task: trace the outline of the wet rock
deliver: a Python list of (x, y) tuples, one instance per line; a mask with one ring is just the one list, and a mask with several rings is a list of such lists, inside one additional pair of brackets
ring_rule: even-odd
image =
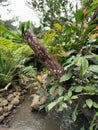
[(6, 112), (2, 114), (4, 115), (2, 116), (6, 117), (11, 113), (9, 112)]
[(0, 117), (0, 121), (1, 123), (4, 119), (4, 115), (1, 115)]
[(14, 96), (13, 94), (9, 94), (7, 98), (8, 101), (13, 101), (11, 100), (15, 97)]
[(32, 105), (31, 103), (31, 108), (37, 110), (39, 109), (40, 105), (44, 104), (46, 101), (46, 96), (43, 96), (39, 101), (39, 98), (40, 96), (36, 94), (31, 95), (33, 96)]
[(15, 98), (19, 99), (20, 97), (18, 94)]
[(15, 92), (13, 93), (14, 97), (19, 94), (17, 93), (19, 92)]
[(0, 104), (4, 99), (5, 98), (0, 98)]
[(13, 104), (9, 104), (8, 107), (8, 111), (11, 111), (13, 107)]
[(3, 112), (3, 108), (1, 107), (0, 107), (0, 114), (1, 116)]
[(16, 95), (20, 96), (21, 94), (21, 92), (17, 92), (19, 93)]
[(5, 106), (9, 103), (8, 102), (5, 98), (4, 100), (2, 100), (1, 104), (0, 102), (0, 107)]
[(6, 112), (8, 111), (8, 107), (6, 106), (4, 106), (3, 111)]
[(12, 105), (18, 105), (19, 103), (20, 102), (18, 97), (16, 96), (11, 102)]

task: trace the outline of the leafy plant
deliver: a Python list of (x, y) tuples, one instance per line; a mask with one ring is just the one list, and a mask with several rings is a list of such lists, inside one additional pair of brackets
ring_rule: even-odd
[(0, 86), (3, 87), (9, 83), (10, 82), (15, 82), (15, 80), (18, 80), (13, 77), (20, 76), (18, 75), (23, 74), (27, 76), (28, 77), (34, 77), (36, 75), (36, 71), (33, 66), (25, 66), (24, 64), (29, 57), (32, 53), (31, 49), (26, 45), (23, 44), (21, 45), (16, 44), (4, 38), (0, 37)]
[[(72, 105), (73, 111), (72, 117), (75, 122), (77, 118), (77, 116), (82, 109), (82, 111), (86, 108), (90, 109), (95, 112), (95, 115), (96, 115), (98, 106), (98, 100), (97, 102), (98, 92), (98, 51), (98, 26), (92, 21), (88, 20), (93, 12), (90, 12), (91, 9), (88, 10), (84, 9), (79, 9), (74, 15), (74, 23), (73, 21), (67, 22), (65, 24), (65, 28), (58, 23), (55, 24), (58, 26), (54, 26), (54, 30), (49, 30), (44, 34), (43, 41), (46, 45), (49, 51), (55, 55), (56, 57), (64, 67), (65, 71), (68, 73), (61, 77), (60, 82), (60, 83), (65, 81), (65, 82), (71, 79), (70, 86), (68, 92), (64, 91), (61, 95), (58, 94), (54, 100), (50, 100), (51, 102), (45, 105), (46, 109), (50, 110), (56, 106), (58, 107), (58, 110), (62, 111), (62, 110), (67, 108)], [(97, 123), (94, 123), (95, 122), (97, 122), (97, 117), (96, 119), (94, 115), (94, 122), (92, 117), (92, 119), (91, 125), (89, 121), (90, 128), (88, 129), (97, 129)], [(49, 89), (54, 89), (54, 85), (51, 87)], [(80, 100), (82, 100), (83, 101), (82, 106)], [(56, 29), (60, 26), (60, 30)], [(95, 7), (91, 10), (94, 11)], [(58, 85), (56, 86), (59, 86), (59, 82)]]

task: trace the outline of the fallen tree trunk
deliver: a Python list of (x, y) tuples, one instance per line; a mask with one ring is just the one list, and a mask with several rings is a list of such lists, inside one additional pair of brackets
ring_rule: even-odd
[(23, 33), (23, 38), (24, 42), (25, 42), (32, 48), (35, 53), (35, 54), (43, 63), (49, 70), (56, 78), (56, 79), (60, 79), (65, 73), (64, 69), (63, 68), (54, 57), (52, 54), (47, 51), (47, 50), (39, 41), (31, 32), (31, 31), (28, 30)]

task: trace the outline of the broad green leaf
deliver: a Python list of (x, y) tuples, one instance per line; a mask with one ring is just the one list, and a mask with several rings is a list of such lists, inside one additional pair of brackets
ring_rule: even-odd
[(56, 101), (58, 103), (62, 102), (64, 98), (64, 96), (60, 96)]
[(79, 66), (80, 70), (80, 73), (82, 77), (86, 72), (88, 68), (88, 60), (84, 57), (77, 57), (76, 61), (76, 65)]
[(70, 89), (68, 92), (68, 96), (71, 97), (72, 95), (72, 91)]
[(51, 96), (53, 94), (57, 86), (55, 84), (54, 87), (53, 85), (51, 89), (50, 87), (50, 91), (49, 89)]
[(58, 91), (59, 96), (61, 96), (63, 94), (64, 88), (61, 86), (59, 86)]
[(72, 117), (73, 121), (76, 121), (77, 116), (74, 111), (72, 114)]
[(92, 99), (87, 99), (86, 102), (87, 105), (90, 109), (92, 107), (93, 103)]
[(94, 108), (98, 108), (98, 103), (94, 102), (93, 101), (93, 106)]
[(93, 72), (98, 73), (98, 65), (90, 65), (88, 69)]
[(70, 96), (66, 95), (64, 97), (64, 101), (68, 101), (69, 97)]
[(1, 25), (0, 26), (0, 31), (6, 34), (10, 34), (8, 35), (13, 36), (11, 37), (17, 40), (21, 40), (21, 38), (17, 35), (16, 35), (8, 30), (7, 28)]
[(57, 103), (58, 102), (53, 102), (51, 103), (47, 106), (47, 109), (50, 111)]
[(76, 86), (75, 92), (82, 92), (82, 86), (78, 86), (77, 88)]
[(75, 95), (70, 98), (72, 99), (77, 99), (79, 97)]
[(71, 73), (66, 73), (68, 74), (63, 75), (60, 80), (60, 82), (66, 81), (70, 79), (72, 75)]
[(59, 111), (63, 111), (65, 109), (63, 108), (68, 108), (68, 105), (65, 103), (61, 103), (59, 107)]
[(82, 11), (81, 9), (77, 11), (74, 16), (75, 16), (76, 22), (78, 23), (82, 22), (84, 14), (83, 16), (83, 9)]
[(84, 88), (82, 89), (90, 93), (95, 93), (97, 89), (95, 88), (97, 87), (91, 86), (85, 86), (81, 88)]

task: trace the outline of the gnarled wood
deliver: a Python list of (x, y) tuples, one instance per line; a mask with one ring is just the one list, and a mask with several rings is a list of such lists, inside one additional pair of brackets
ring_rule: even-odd
[(39, 41), (31, 32), (31, 31), (28, 30), (23, 33), (23, 38), (24, 42), (26, 42), (33, 50), (38, 58), (40, 58), (40, 59), (43, 63), (50, 71), (57, 79), (60, 79), (65, 73), (64, 69), (63, 68), (54, 57), (52, 54), (47, 51), (47, 50)]

